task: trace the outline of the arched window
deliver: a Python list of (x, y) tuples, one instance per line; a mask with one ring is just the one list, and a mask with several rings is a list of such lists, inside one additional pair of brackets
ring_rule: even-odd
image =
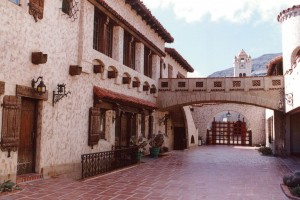
[(246, 73), (243, 73), (243, 77), (246, 77)]
[(242, 77), (242, 73), (239, 73), (239, 77)]

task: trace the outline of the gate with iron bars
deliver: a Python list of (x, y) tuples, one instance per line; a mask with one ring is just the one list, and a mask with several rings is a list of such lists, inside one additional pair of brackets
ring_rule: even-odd
[(247, 131), (246, 127), (246, 123), (243, 118), (243, 121), (231, 122), (213, 121), (211, 130), (207, 130), (207, 144), (210, 145), (235, 145), (248, 146), (252, 146), (252, 133), (251, 131)]

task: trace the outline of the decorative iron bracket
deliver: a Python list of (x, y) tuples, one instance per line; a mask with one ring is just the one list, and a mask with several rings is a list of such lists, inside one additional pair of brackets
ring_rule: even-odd
[(293, 93), (287, 93), (289, 94), (285, 94), (285, 97), (287, 104), (293, 106)]
[(55, 91), (53, 91), (53, 107), (54, 105), (54, 104), (61, 100), (62, 98), (67, 97), (68, 94), (72, 94), (71, 93), (70, 91), (66, 92), (65, 89), (65, 84), (58, 84), (57, 87), (57, 92)]

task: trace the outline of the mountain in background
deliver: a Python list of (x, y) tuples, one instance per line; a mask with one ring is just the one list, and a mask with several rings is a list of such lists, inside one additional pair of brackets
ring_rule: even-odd
[[(265, 76), (267, 71), (267, 70), (266, 66), (269, 61), (276, 57), (283, 54), (279, 53), (276, 53), (274, 54), (265, 54), (257, 58), (252, 59), (252, 76)], [(231, 68), (227, 68), (227, 69), (215, 72), (212, 74), (207, 77), (233, 77), (234, 72), (234, 68), (232, 66)]]

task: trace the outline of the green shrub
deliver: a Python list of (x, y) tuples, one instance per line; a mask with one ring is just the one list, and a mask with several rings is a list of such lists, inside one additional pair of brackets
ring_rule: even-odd
[(269, 147), (261, 147), (257, 150), (260, 152), (264, 155), (272, 155), (273, 153), (271, 148)]
[(300, 197), (300, 186), (299, 185), (290, 189), (291, 193), (295, 196)]
[(9, 181), (6, 181), (2, 184), (0, 186), (0, 192), (11, 192), (12, 191), (14, 186), (15, 186), (15, 182), (14, 184), (11, 180), (7, 180)]

